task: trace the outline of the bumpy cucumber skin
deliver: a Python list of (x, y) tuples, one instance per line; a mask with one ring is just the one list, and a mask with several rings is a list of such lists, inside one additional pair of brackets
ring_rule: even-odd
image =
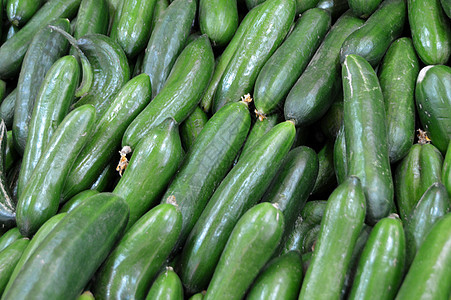
[(415, 84), (419, 71), (419, 62), (414, 49), (411, 39), (404, 37), (393, 42), (386, 54), (381, 65), (380, 70), (379, 79), (384, 98), (387, 124), (387, 132), (390, 162), (394, 163), (400, 160), (406, 155), (413, 144), (415, 131), (415, 103), (414, 98)]
[(442, 181), (446, 188), (449, 195), (451, 199), (451, 141), (450, 141), (443, 164), (442, 171)]
[(183, 300), (184, 298), (183, 291), (183, 287), (179, 277), (171, 268), (168, 268), (158, 276), (152, 285), (146, 297), (146, 300), (162, 299), (171, 300)]
[(207, 122), (208, 122), (208, 117), (204, 111), (200, 107), (196, 107), (196, 108), (184, 122), (180, 126), (180, 134), (183, 147), (187, 153), (191, 148), (195, 142), (198, 136)]
[(6, 15), (9, 21), (16, 26), (21, 27), (28, 22), (33, 15), (38, 11), (44, 1), (42, 0), (3, 0), (3, 2), (6, 2)]
[(250, 209), (241, 217), (231, 233), (214, 273), (204, 298), (205, 300), (222, 298), (227, 299), (241, 299), (245, 294), (260, 271), (270, 258), (280, 242), (283, 233), (284, 223), (284, 218), (282, 213), (272, 205), (268, 203), (261, 203)]
[(26, 238), (21, 239), (17, 240), (6, 248), (0, 253), (0, 295), (3, 293), (10, 277), (22, 254), (29, 244), (30, 240)]
[(224, 46), (231, 40), (238, 26), (239, 21), (238, 14), (237, 4), (236, 0), (200, 0), (199, 7), (199, 23), (202, 34), (207, 34), (214, 46)]
[(0, 226), (3, 228), (9, 228), (13, 227), (16, 223), (15, 202), (12, 194), (9, 188), (6, 176), (6, 152), (8, 141), (6, 124), (1, 119), (0, 128), (0, 189)]
[(20, 233), (19, 229), (17, 227), (13, 227), (4, 233), (0, 238), (0, 251), (4, 250), (4, 249), (15, 241), (23, 237)]
[(353, 13), (357, 16), (361, 18), (368, 18), (378, 7), (382, 0), (373, 0), (369, 1), (361, 0), (348, 0), (348, 3)]
[(108, 5), (106, 0), (82, 0), (79, 9), (77, 16), (77, 20), (75, 25), (74, 34), (74, 38), (78, 39), (82, 37), (87, 34), (106, 34), (108, 29), (109, 16), (108, 9)]
[(99, 193), (99, 191), (95, 190), (86, 190), (77, 194), (70, 199), (60, 208), (59, 213), (67, 213), (71, 211), (80, 204), (90, 197)]

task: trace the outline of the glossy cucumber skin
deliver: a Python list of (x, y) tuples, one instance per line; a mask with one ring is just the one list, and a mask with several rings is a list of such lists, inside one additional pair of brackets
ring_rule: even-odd
[(207, 34), (214, 46), (224, 46), (231, 40), (238, 26), (239, 21), (238, 14), (237, 4), (236, 0), (200, 0), (199, 7), (199, 23), (202, 34)]
[(347, 178), (348, 174), (348, 162), (346, 146), (346, 140), (344, 126), (342, 126), (339, 131), (336, 139), (334, 145), (334, 153), (333, 158), (334, 164), (334, 168), (338, 184), (340, 184)]
[(360, 258), (349, 299), (393, 299), (402, 281), (404, 271), (406, 247), (404, 232), (402, 224), (398, 216), (394, 217), (389, 217), (381, 219), (374, 227), (367, 241)]
[(451, 18), (451, 3), (449, 1), (445, 0), (441, 0), (441, 3), (443, 10), (448, 17), (449, 18)]
[(183, 287), (179, 277), (171, 268), (167, 268), (166, 270), (159, 275), (152, 285), (146, 297), (146, 300), (162, 299), (171, 300), (183, 300), (184, 298), (183, 291)]
[(315, 8), (306, 12), (301, 16), (293, 30), (287, 38), (268, 60), (263, 67), (256, 80), (254, 90), (254, 95), (255, 107), (260, 113), (269, 114), (278, 111), (283, 111), (283, 101), (299, 77), (305, 69), (310, 60), (319, 46), (330, 27), (331, 19), (330, 15), (323, 10)]
[(394, 163), (400, 160), (406, 155), (413, 144), (415, 131), (415, 103), (414, 98), (415, 86), (415, 82), (419, 72), (419, 62), (414, 49), (411, 39), (404, 37), (393, 42), (386, 54), (383, 60), (380, 68), (379, 79), (384, 98), (387, 124), (387, 131), (390, 162)]
[(377, 66), (392, 42), (401, 35), (406, 18), (406, 5), (405, 0), (385, 0), (360, 28), (348, 36), (344, 42), (340, 51), (340, 61), (343, 63), (347, 55), (354, 54), (362, 57), (370, 63), (373, 67)]
[(0, 118), (4, 120), (8, 129), (11, 129), (12, 127), (14, 115), (16, 97), (17, 95), (17, 88), (15, 88), (9, 95), (5, 97), (0, 106)]
[(44, 0), (4, 0), (6, 3), (6, 14), (8, 19), (12, 24), (16, 26), (21, 27), (28, 22), (33, 15), (38, 11), (42, 4)]
[[(342, 184), (337, 187), (328, 199), (327, 206), (321, 223), (321, 227), (320, 231), (311, 262), (303, 281), (299, 299), (336, 299), (340, 297), (341, 289), (344, 282), (347, 269), (349, 265), (353, 249), (355, 245), (364, 222), (366, 209), (365, 196), (360, 181), (357, 177), (351, 176), (346, 179)], [(324, 272), (324, 266), (333, 267), (334, 272)]]
[(208, 37), (204, 36), (192, 42), (182, 51), (174, 65), (163, 89), (135, 119), (128, 127), (122, 140), (122, 146), (128, 145), (133, 149), (143, 137), (147, 135), (149, 131), (167, 118), (172, 117), (176, 122), (180, 123), (184, 121), (197, 106), (213, 72), (214, 66), (214, 57)]
[(19, 156), (14, 147), (14, 145), (12, 137), (12, 131), (10, 130), (11, 131), (7, 131), (7, 140), (5, 152), (4, 165), (4, 172), (8, 173), (14, 165), (15, 161), (19, 159)]
[(155, 98), (160, 92), (165, 84), (178, 57), (182, 51), (186, 40), (190, 32), (191, 26), (195, 17), (196, 9), (196, 1), (192, 0), (175, 0), (168, 6), (157, 21), (148, 42), (142, 66), (142, 71), (150, 76), (152, 88), (152, 98)]
[(261, 203), (250, 209), (243, 215), (237, 223), (232, 232), (217, 265), (205, 296), (204, 300), (221, 298), (228, 299), (239, 299), (243, 298), (246, 292), (262, 268), (267, 263), (280, 242), (283, 233), (284, 223), (284, 218), (282, 213), (272, 205), (268, 203)]
[(92, 106), (87, 105), (74, 110), (66, 116), (52, 136), (33, 172), (26, 186), (18, 200), (16, 216), (18, 226), (23, 235), (30, 237), (38, 230), (40, 226), (57, 212), (64, 183), (69, 172), (69, 169), (89, 137), (92, 129), (95, 117), (95, 112)]
[(349, 14), (345, 14), (337, 20), (328, 33), (320, 46), (304, 71), (288, 94), (285, 102), (284, 109), (285, 119), (290, 119), (295, 120), (296, 126), (306, 125), (315, 121), (322, 117), (327, 111), (332, 103), (334, 94), (339, 90), (340, 84), (340, 68), (339, 53), (341, 45), (348, 35), (350, 34), (363, 24), (363, 21)]
[(451, 214), (449, 213), (435, 224), (425, 239), (416, 256), (406, 276), (396, 297), (397, 300), (410, 299), (418, 298), (419, 299), (449, 299), (451, 288), (451, 270), (449, 267), (451, 264)]
[(170, 4), (169, 0), (157, 0), (155, 6), (151, 23), (152, 32), (155, 27), (156, 23), (160, 18), (163, 14), (166, 9), (169, 5)]
[(205, 288), (213, 273), (216, 265), (233, 228), (240, 217), (260, 199), (292, 145), (295, 134), (295, 127), (291, 122), (287, 121), (277, 125), (260, 139), (252, 151), (243, 156), (222, 181), (211, 198), (188, 237), (183, 250), (181, 263), (183, 267), (180, 274), (182, 281), (189, 292), (197, 292)]
[(347, 0), (320, 0), (317, 5), (316, 7), (319, 8), (323, 9), (330, 13), (333, 19), (337, 19), (338, 18), (349, 9), (348, 2)]
[(184, 149), (188, 152), (191, 148), (195, 142), (200, 133), (208, 121), (208, 117), (204, 111), (200, 107), (196, 107), (194, 111), (190, 115), (180, 126), (180, 134), (182, 142)]
[(445, 64), (449, 59), (451, 52), (451, 36), (450, 21), (444, 13), (439, 0), (426, 1), (420, 0), (407, 0), (408, 16), (414, 47), (418, 55), (425, 65)]
[(74, 36), (75, 39), (78, 39), (82, 37), (87, 34), (107, 34), (109, 16), (107, 0), (82, 0), (78, 12), (77, 17), (77, 21), (75, 25)]
[[(24, 58), (18, 81), (16, 102), (12, 129), (15, 146), (19, 153), (23, 154), (27, 141), (30, 120), (32, 116), (35, 100), (38, 95), (41, 86), (44, 80), (44, 76), (54, 63), (56, 61), (67, 52), (69, 43), (62, 35), (49, 28), (45, 28), (37, 33), (30, 46)], [(60, 28), (65, 31), (69, 31), (70, 22), (66, 19), (56, 19), (49, 24)]]
[(119, 179), (120, 178), (118, 172), (116, 171), (117, 165), (117, 163), (118, 162), (114, 161), (109, 163), (92, 185), (89, 189), (100, 191), (98, 192), (103, 192), (110, 191), (115, 185)]
[(337, 184), (336, 179), (334, 168), (333, 155), (334, 144), (331, 142), (326, 142), (326, 143), (317, 154), (318, 158), (318, 174), (311, 194), (317, 194), (321, 195), (329, 193), (335, 188)]
[(357, 16), (361, 18), (368, 18), (378, 7), (382, 1), (383, 0), (373, 0), (369, 1), (357, 0), (348, 0), (348, 3), (353, 13)]
[(80, 4), (81, 0), (51, 0), (46, 3), (32, 18), (24, 27), (11, 38), (4, 43), (0, 48), (0, 78), (10, 78), (17, 74), (19, 71), (26, 52), (36, 33), (49, 24), (53, 20), (59, 18), (72, 18), (76, 13)]
[(296, 3), (296, 14), (298, 15), (303, 13), (309, 10), (310, 9), (314, 8), (318, 5), (319, 1), (320, 0), (297, 0)]
[(71, 198), (60, 208), (59, 213), (67, 213), (71, 211), (80, 204), (90, 197), (99, 193), (99, 191), (97, 190), (86, 190), (77, 194)]
[(102, 117), (98, 121), (88, 141), (76, 159), (72, 166), (64, 186), (63, 195), (63, 199), (67, 200), (78, 193), (89, 188), (94, 182), (112, 159), (120, 145), (122, 137), (128, 126), (145, 107), (150, 102), (151, 94), (151, 87), (149, 78), (147, 74), (141, 74), (128, 81), (114, 98)]
[(451, 67), (442, 65), (424, 67), (420, 72), (416, 84), (415, 93), (416, 103), (421, 122), (433, 143), (444, 155), (451, 137)]
[(0, 253), (0, 295), (3, 294), (5, 288), (7, 284), (11, 274), (13, 271), (22, 254), (28, 245), (30, 241), (26, 237), (21, 239), (17, 240), (6, 248)]
[(395, 171), (394, 179), (395, 187), (395, 196), (396, 202), (401, 219), (404, 221), (408, 220), (412, 210), (429, 187), (435, 182), (441, 182), (441, 171), (443, 159), (439, 151), (432, 144), (419, 145), (421, 144), (414, 144), (407, 155), (398, 165)]
[(181, 247), (213, 194), (215, 190), (232, 166), (234, 160), (247, 135), (250, 125), (250, 116), (248, 110), (247, 104), (243, 102), (239, 102), (225, 106), (214, 115), (207, 123), (192, 148), (186, 155), (182, 164), (178, 172), (162, 198), (162, 202), (168, 203), (172, 201), (176, 202), (182, 214), (183, 220), (182, 231), (179, 239), (178, 246)]
[(75, 91), (78, 85), (80, 70), (77, 60), (72, 56), (65, 56), (56, 61), (48, 71), (43, 81), (36, 98), (32, 114), (28, 126), (28, 132), (27, 141), (22, 160), (21, 170), (19, 175), (18, 190), (19, 197), (26, 186), (34, 169), (47, 146), (53, 134), (68, 112), (74, 98)]
[(362, 57), (350, 54), (346, 57), (342, 71), (344, 98), (344, 120), (346, 151), (348, 170), (348, 176), (353, 175), (360, 178), (367, 201), (367, 209), (366, 220), (368, 224), (374, 224), (380, 219), (387, 216), (394, 209), (393, 192), (393, 183), (390, 166), (387, 140), (384, 100), (377, 76), (370, 64)]
[(0, 238), (0, 252), (15, 241), (23, 237), (20, 233), (19, 229), (17, 227), (13, 227), (4, 233)]
[(449, 196), (451, 197), (451, 141), (450, 141), (443, 164), (442, 171), (442, 181), (446, 188)]
[(127, 230), (145, 213), (153, 206), (157, 203), (179, 166), (182, 158), (182, 148), (180, 138), (178, 132), (178, 127), (173, 119), (166, 119), (163, 123), (151, 130), (147, 135), (138, 145), (134, 150), (128, 166), (123, 175), (114, 189), (113, 193), (124, 198), (130, 207), (130, 215)]
[(94, 196), (66, 215), (41, 243), (39, 247), (32, 253), (23, 269), (17, 276), (7, 293), (3, 295), (3, 299), (73, 299), (77, 297), (122, 235), (127, 221), (129, 209), (124, 200), (117, 196), (107, 193), (102, 193)]
[(13, 227), (16, 223), (15, 202), (12, 194), (9, 188), (6, 176), (6, 150), (8, 141), (6, 124), (1, 119), (0, 128), (0, 192), (0, 226), (3, 228), (9, 228)]
[(161, 204), (148, 212), (143, 216), (127, 231), (118, 244), (97, 273), (94, 288), (94, 293), (98, 299), (143, 299), (149, 289), (152, 282), (173, 248), (181, 230), (181, 215), (176, 206), (168, 204)]

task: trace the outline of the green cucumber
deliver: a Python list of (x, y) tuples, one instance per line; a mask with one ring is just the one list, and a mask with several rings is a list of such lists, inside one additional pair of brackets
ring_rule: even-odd
[[(35, 35), (24, 58), (18, 81), (17, 90), (17, 95), (15, 107), (13, 126), (12, 128), (15, 145), (20, 154), (23, 154), (26, 146), (29, 129), (29, 125), (32, 115), (35, 102), (42, 84), (44, 80), (44, 76), (56, 61), (67, 52), (69, 44), (65, 38), (50, 28), (46, 27)], [(70, 22), (66, 19), (57, 19), (49, 24), (65, 31), (69, 31)]]
[(94, 295), (89, 291), (85, 291), (85, 292), (76, 298), (76, 300), (95, 300)]
[(302, 255), (302, 265), (303, 273), (305, 274), (307, 272), (308, 268), (310, 265), (313, 253), (313, 250)]
[(136, 57), (135, 62), (133, 69), (133, 72), (131, 78), (135, 77), (142, 73), (142, 67), (144, 56), (144, 54), (146, 53), (142, 52)]
[(29, 244), (29, 239), (25, 238), (17, 240), (10, 245), (1, 252), (0, 253), (0, 295), (2, 295), (13, 271), (18, 262), (22, 255), (22, 254)]
[[(364, 222), (366, 209), (365, 210), (366, 202), (362, 186), (358, 177), (350, 176), (340, 185), (334, 191), (328, 199), (327, 206), (321, 224), (321, 228), (310, 265), (303, 281), (299, 299), (338, 299), (340, 295), (353, 250)], [(333, 267), (333, 272), (324, 272), (326, 266)]]
[[(385, 0), (360, 28), (348, 36), (344, 42), (340, 51), (340, 61), (343, 63), (347, 55), (354, 54), (362, 57), (370, 63), (374, 67), (378, 65), (392, 42), (399, 37), (402, 33), (406, 17), (406, 4), (405, 0)], [(367, 7), (368, 0), (364, 3)]]
[(67, 213), (71, 211), (83, 202), (90, 197), (99, 193), (99, 191), (95, 190), (86, 190), (77, 194), (70, 199), (60, 208), (59, 213)]
[(14, 147), (14, 145), (12, 135), (12, 131), (10, 130), (11, 131), (7, 131), (7, 142), (5, 152), (4, 170), (7, 174), (10, 171), (13, 166), (15, 162), (15, 161), (19, 159), (19, 156)]
[(295, 120), (296, 126), (302, 126), (313, 122), (321, 118), (327, 111), (334, 100), (334, 96), (340, 88), (340, 72), (339, 53), (341, 45), (348, 35), (350, 34), (363, 24), (363, 21), (355, 17), (348, 13), (343, 15), (332, 27), (306, 68), (293, 87), (290, 91), (285, 102), (284, 109), (285, 119), (290, 119)]
[(417, 109), (421, 122), (433, 143), (442, 153), (445, 153), (451, 138), (451, 67), (442, 65), (424, 67), (420, 72), (416, 83), (415, 94)]
[[(214, 56), (208, 37), (204, 36), (188, 44), (179, 56), (173, 67), (164, 87), (157, 96), (150, 103), (134, 120), (127, 129), (122, 140), (122, 146), (129, 145), (133, 150), (137, 145), (139, 140), (146, 136), (151, 129), (161, 123), (164, 119), (172, 117), (179, 123), (183, 122), (197, 106), (213, 72), (214, 66)], [(179, 0), (182, 1), (194, 1), (192, 0)]]
[(232, 39), (238, 26), (239, 21), (238, 17), (237, 0), (200, 0), (199, 5), (199, 24), (201, 32), (207, 35), (212, 42), (213, 46), (225, 46)]
[(108, 5), (109, 13), (109, 17), (108, 34), (111, 30), (112, 24), (114, 21), (114, 16), (116, 15), (116, 11), (120, 10), (122, 6), (123, 2), (123, 0), (106, 0)]
[[(196, 12), (196, 1), (192, 0), (175, 0), (167, 7), (157, 21), (148, 42), (142, 66), (142, 71), (150, 76), (152, 91), (152, 98), (155, 98), (160, 92), (167, 81), (172, 69), (178, 57), (182, 51), (194, 20)], [(187, 66), (185, 68), (193, 68)]]
[(451, 141), (450, 141), (443, 164), (442, 171), (442, 181), (446, 188), (449, 196), (451, 197)]
[(369, 1), (359, 0), (348, 0), (349, 7), (350, 7), (353, 13), (357, 16), (361, 18), (367, 18), (373, 14), (376, 10), (382, 1), (383, 0), (373, 0)]
[(202, 291), (204, 292), (194, 294), (194, 295), (189, 298), (189, 300), (203, 300), (205, 295), (206, 291)]
[(92, 129), (95, 117), (95, 112), (93, 106), (87, 105), (74, 110), (65, 117), (52, 136), (36, 166), (26, 186), (20, 196), (18, 200), (16, 216), (18, 226), (23, 235), (30, 237), (38, 230), (40, 226), (57, 212), (64, 183), (70, 170), (69, 169), (89, 137)]
[(293, 30), (282, 44), (267, 61), (258, 75), (255, 83), (254, 94), (255, 106), (259, 113), (266, 115), (274, 112), (283, 110), (283, 101), (304, 70), (325, 36), (330, 27), (331, 19), (329, 14), (323, 10), (315, 8), (304, 13), (297, 22)]
[(393, 42), (386, 54), (383, 60), (380, 68), (379, 79), (384, 98), (386, 114), (388, 143), (390, 162), (394, 163), (400, 160), (406, 155), (413, 144), (415, 131), (415, 105), (414, 100), (415, 82), (419, 72), (419, 62), (414, 49), (411, 39), (404, 37)]
[(405, 221), (408, 220), (412, 210), (415, 207), (422, 196), (433, 183), (441, 181), (441, 172), (443, 159), (437, 148), (430, 144), (421, 145), (419, 144), (414, 144), (407, 155), (398, 165), (395, 171), (394, 177), (395, 189), (395, 196), (396, 202), (401, 219)]
[(346, 57), (342, 71), (344, 99), (344, 121), (347, 164), (347, 176), (353, 175), (359, 177), (367, 200), (367, 209), (366, 220), (368, 224), (373, 225), (380, 219), (387, 216), (394, 208), (393, 193), (393, 183), (390, 166), (388, 149), (384, 100), (377, 76), (370, 64), (363, 58), (357, 55), (351, 54)]
[(158, 126), (149, 131), (134, 150), (129, 165), (113, 191), (113, 193), (124, 198), (130, 207), (130, 215), (127, 229), (130, 227), (159, 200), (179, 166), (182, 159), (182, 148), (177, 125), (173, 119), (167, 119)]
[(4, 233), (0, 238), (0, 252), (4, 250), (4, 249), (15, 241), (19, 239), (23, 238), (23, 237), (20, 233), (19, 229), (17, 227), (13, 227)]
[(215, 114), (207, 123), (191, 149), (187, 154), (178, 172), (162, 198), (162, 202), (170, 203), (175, 201), (180, 209), (183, 218), (182, 231), (177, 245), (181, 247), (213, 194), (215, 190), (232, 166), (234, 160), (242, 144), (243, 144), (250, 127), (250, 117), (246, 102), (238, 102), (226, 106)]
[(257, 6), (258, 6), (267, 0), (246, 0), (244, 1), (248, 10), (251, 10)]
[(330, 13), (333, 19), (334, 20), (338, 18), (344, 13), (348, 10), (349, 6), (348, 5), (348, 1), (346, 0), (320, 0), (317, 5), (316, 7), (319, 8), (323, 9)]
[(451, 5), (450, 1), (446, 0), (441, 0), (441, 3), (443, 10), (447, 16), (447, 17), (451, 19)]
[(149, 291), (146, 297), (146, 300), (162, 299), (173, 300), (184, 300), (183, 293), (183, 287), (179, 277), (173, 270), (172, 268), (168, 267), (156, 278)]
[(0, 118), (3, 119), (8, 129), (11, 129), (13, 124), (14, 115), (16, 98), (17, 96), (17, 88), (16, 88), (3, 100), (0, 106)]
[(109, 17), (108, 12), (108, 5), (106, 0), (82, 0), (78, 11), (76, 24), (75, 25), (74, 35), (73, 35), (75, 39), (79, 39), (87, 34), (105, 34), (107, 33)]
[(116, 170), (117, 166), (117, 161), (113, 161), (109, 163), (91, 186), (90, 189), (99, 191), (100, 192), (110, 191), (112, 190), (119, 179), (119, 175)]
[(7, 139), (7, 133), (6, 124), (1, 120), (0, 127), (0, 189), (0, 224), (2, 228), (9, 228), (13, 227), (16, 223), (16, 215), (15, 202), (12, 194), (8, 186), (6, 175), (6, 151), (8, 142)]
[(408, 16), (413, 43), (416, 51), (423, 63), (427, 65), (444, 64), (448, 61), (451, 53), (451, 36), (450, 21), (444, 13), (439, 0), (426, 1), (420, 0), (407, 0)]
[(396, 214), (380, 220), (374, 227), (371, 233), (360, 257), (356, 273), (349, 298), (347, 299), (394, 299), (402, 280), (404, 269), (406, 248), (404, 232), (402, 224)]
[[(343, 124), (344, 117), (343, 114), (343, 107), (342, 94), (339, 99), (338, 97), (332, 104), (328, 111), (320, 121), (320, 125), (321, 131), (328, 139), (333, 140), (336, 138), (340, 129)], [(340, 101), (336, 100), (340, 99)]]
[(332, 189), (336, 187), (337, 183), (334, 168), (334, 163), (333, 159), (334, 151), (334, 144), (330, 142), (326, 142), (326, 143), (317, 154), (318, 158), (319, 165), (318, 170), (318, 174), (311, 194), (320, 195), (329, 195)]
[(337, 137), (334, 144), (334, 152), (333, 156), (334, 168), (338, 184), (340, 184), (347, 178), (348, 172), (348, 160), (346, 156), (346, 144), (344, 126), (342, 126), (338, 133)]
[(192, 147), (203, 128), (208, 121), (208, 118), (206, 114), (200, 107), (196, 107), (196, 108), (184, 122), (180, 126), (180, 134), (182, 142), (183, 148), (184, 146), (185, 151), (189, 151)]
[(294, 300), (298, 297), (303, 274), (301, 257), (299, 253), (295, 251), (291, 251), (279, 257), (275, 258), (268, 263), (256, 279), (248, 293), (246, 299), (251, 300), (256, 300), (260, 299), (273, 300), (281, 299), (290, 300)]
[(183, 250), (181, 263), (183, 267), (180, 274), (186, 289), (191, 293), (200, 291), (206, 287), (233, 228), (240, 217), (261, 198), (281, 164), (283, 159), (289, 151), (294, 140), (295, 128), (293, 122), (287, 121), (277, 125), (261, 138), (251, 152), (242, 157), (222, 181), (209, 201), (187, 239)]
[(11, 25), (8, 30), (5, 38), (7, 39), (5, 40), (8, 40), (14, 36), (18, 31), (19, 33), (19, 28), (15, 27), (17, 26)]
[(318, 4), (321, 1), (317, 0), (297, 0), (296, 3), (296, 13), (297, 15), (302, 14), (310, 9), (315, 8)]
[(2, 0), (6, 2), (6, 15), (10, 23), (17, 27), (21, 27), (29, 21), (33, 16), (40, 8), (44, 1), (42, 0)]
[(219, 260), (208, 288), (204, 299), (239, 299), (243, 298), (246, 292), (260, 271), (269, 260), (280, 242), (283, 233), (284, 225), (284, 218), (282, 213), (274, 206), (268, 203), (261, 203), (250, 209), (241, 217), (232, 231), (222, 254)]
[[(90, 198), (64, 217), (31, 254), (23, 268), (18, 274), (7, 293), (3, 295), (3, 299), (74, 299), (79, 295), (121, 236), (126, 225), (129, 211), (128, 206), (122, 198), (108, 193), (101, 193)], [(91, 112), (95, 110), (90, 107)]]
[(104, 263), (97, 273), (94, 286), (94, 293), (98, 299), (144, 299), (145, 296), (154, 278), (168, 257), (176, 242), (181, 229), (181, 213), (174, 205), (166, 204), (161, 204), (152, 209), (139, 219), (126, 233)]
[(22, 160), (18, 159), (13, 165), (11, 169), (7, 174), (7, 182), (10, 190), (12, 194), (12, 196), (14, 203), (17, 203), (17, 186), (21, 165)]
[(169, 0), (157, 0), (155, 6), (151, 22), (151, 26), (152, 30), (153, 31), (158, 20), (160, 19), (164, 12), (166, 10), (170, 3)]
[(0, 80), (0, 103), (5, 98), (7, 90), (6, 91), (7, 86), (6, 88), (6, 82), (2, 80)]
[(316, 225), (308, 231), (306, 233), (304, 237), (303, 242), (301, 245), (301, 253), (304, 254), (310, 251), (314, 251), (315, 247), (321, 227), (320, 225)]

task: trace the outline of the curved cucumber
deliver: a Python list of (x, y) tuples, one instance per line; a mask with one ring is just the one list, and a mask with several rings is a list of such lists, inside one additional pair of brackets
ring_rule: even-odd
[(450, 141), (443, 164), (442, 171), (442, 181), (446, 188), (449, 196), (451, 197), (451, 141)]
[(29, 244), (29, 239), (25, 238), (17, 240), (2, 251), (0, 253), (0, 296), (4, 291), (6, 286), (14, 269), (22, 255), (22, 254)]
[(5, 123), (8, 129), (11, 129), (13, 124), (14, 115), (16, 98), (17, 96), (17, 88), (15, 88), (9, 95), (5, 97), (0, 106), (0, 117)]
[(451, 3), (447, 0), (441, 0), (441, 3), (443, 10), (448, 17), (449, 18), (451, 19)]
[(192, 147), (203, 128), (208, 121), (208, 117), (204, 111), (200, 107), (196, 107), (194, 111), (190, 115), (180, 126), (180, 134), (183, 147), (187, 153)]
[(117, 171), (116, 170), (117, 166), (117, 162), (115, 161), (111, 161), (94, 182), (90, 188), (90, 189), (95, 190), (102, 192), (111, 191), (112, 187), (114, 187), (119, 179), (119, 175)]
[(373, 0), (369, 1), (365, 0), (348, 0), (349, 7), (350, 7), (353, 13), (357, 16), (361, 18), (367, 18), (375, 12), (378, 7), (382, 1), (383, 0)]
[(79, 193), (74, 196), (64, 204), (64, 206), (60, 208), (59, 213), (67, 213), (71, 211), (83, 202), (90, 197), (99, 193), (99, 191), (95, 190), (86, 190)]
[(19, 229), (17, 227), (13, 227), (4, 233), (3, 234), (0, 238), (0, 252), (15, 241), (19, 239), (23, 238), (23, 237), (20, 233)]
[(156, 279), (152, 285), (146, 297), (146, 300), (162, 299), (173, 300), (184, 300), (183, 293), (183, 287), (179, 277), (170, 267), (167, 267), (166, 270), (161, 273)]
[(212, 42), (213, 46), (225, 46), (232, 39), (238, 26), (239, 21), (238, 17), (237, 0), (200, 0), (199, 7), (199, 23), (201, 32), (207, 35)]
[(334, 148), (334, 144), (330, 142), (326, 142), (323, 148), (317, 153), (319, 166), (318, 167), (318, 174), (311, 194), (328, 195), (337, 184), (334, 168), (333, 155)]
[(7, 130), (6, 125), (1, 119), (0, 128), (0, 226), (3, 228), (9, 228), (13, 227), (16, 223), (15, 202), (12, 194), (9, 188), (6, 176), (6, 151), (8, 142), (7, 139)]
[(74, 31), (74, 38), (78, 39), (88, 34), (105, 34), (107, 33), (109, 17), (108, 10), (108, 5), (106, 0), (82, 0), (78, 11), (77, 18)]
[(21, 27), (28, 22), (31, 18), (40, 8), (44, 1), (42, 0), (3, 0), (3, 2), (6, 2), (6, 15), (10, 23), (17, 27)]

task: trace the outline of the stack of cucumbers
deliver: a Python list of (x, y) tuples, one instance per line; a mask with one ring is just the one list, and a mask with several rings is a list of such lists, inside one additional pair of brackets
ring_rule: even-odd
[(0, 0), (0, 299), (148, 299), (197, 300), (426, 299), (451, 300), (451, 1), (439, 0)]

